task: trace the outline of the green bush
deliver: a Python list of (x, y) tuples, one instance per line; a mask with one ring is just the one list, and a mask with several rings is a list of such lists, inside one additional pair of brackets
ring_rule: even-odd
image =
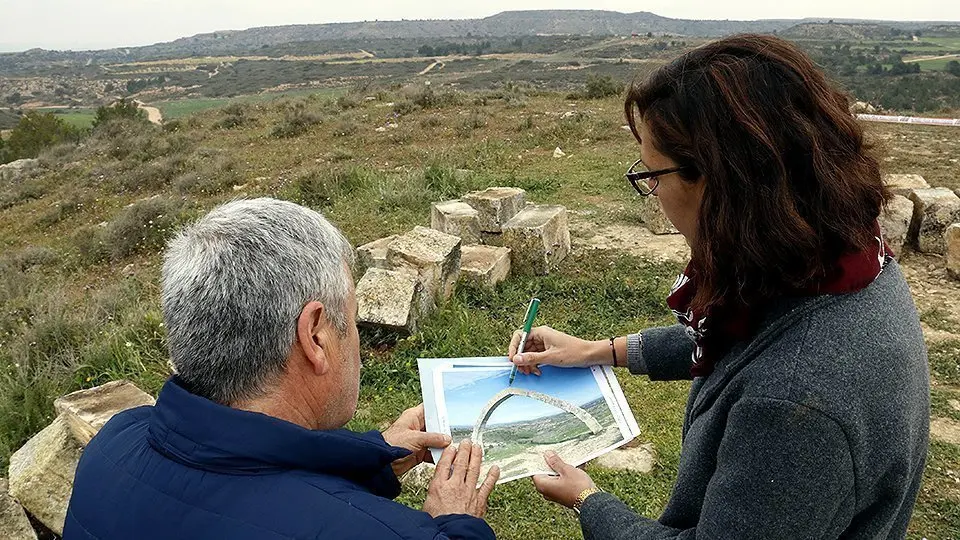
[(274, 128), (271, 135), (278, 138), (290, 138), (299, 136), (305, 133), (313, 126), (321, 123), (321, 118), (314, 113), (307, 111), (304, 103), (298, 103), (292, 107), (286, 108), (283, 119)]
[(93, 129), (97, 129), (105, 124), (118, 120), (147, 123), (148, 117), (145, 111), (139, 108), (137, 103), (125, 99), (121, 99), (110, 106), (102, 106), (97, 109), (95, 117), (93, 121)]
[(346, 197), (359, 197), (374, 185), (375, 174), (372, 170), (361, 167), (347, 167), (349, 168), (321, 169), (314, 169), (306, 172), (295, 179), (293, 185), (294, 193), (292, 197), (303, 205), (321, 208), (330, 206), (340, 199)]
[(81, 136), (81, 131), (67, 124), (61, 119), (51, 113), (42, 113), (35, 111), (29, 111), (21, 117), (19, 121), (6, 140), (0, 153), (0, 162), (4, 163), (26, 158), (35, 158), (45, 149), (64, 143), (77, 143)]
[(587, 77), (585, 85), (585, 97), (589, 99), (600, 99), (620, 95), (624, 90), (624, 84), (608, 75), (598, 75), (592, 74)]
[(105, 229), (103, 239), (112, 259), (119, 260), (134, 254), (159, 252), (164, 246), (167, 240), (175, 231), (178, 224), (179, 205), (173, 201), (158, 196), (136, 202), (123, 210)]

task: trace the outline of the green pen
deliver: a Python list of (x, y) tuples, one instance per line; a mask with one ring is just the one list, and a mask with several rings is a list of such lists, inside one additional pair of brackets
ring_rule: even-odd
[[(520, 342), (518, 347), (517, 354), (521, 354), (523, 352), (527, 338), (532, 328), (533, 322), (538, 311), (540, 303), (539, 298), (533, 298), (530, 302), (525, 316), (525, 320)], [(510, 376), (508, 386), (513, 384), (517, 371), (517, 365), (514, 363)]]

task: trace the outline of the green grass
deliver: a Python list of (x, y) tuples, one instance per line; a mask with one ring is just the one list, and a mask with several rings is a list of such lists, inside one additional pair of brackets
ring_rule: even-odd
[(86, 129), (91, 127), (96, 115), (95, 109), (91, 108), (80, 108), (76, 109), (58, 109), (46, 111), (51, 112), (63, 120), (70, 125), (79, 128)]

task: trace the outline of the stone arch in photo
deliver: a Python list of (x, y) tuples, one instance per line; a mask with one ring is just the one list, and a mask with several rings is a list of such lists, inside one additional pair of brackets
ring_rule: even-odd
[(483, 448), (483, 430), (492, 415), (499, 406), (513, 396), (522, 396), (531, 398), (556, 407), (572, 414), (584, 423), (594, 435), (601, 433), (603, 429), (599, 422), (588, 412), (584, 409), (567, 401), (556, 398), (540, 392), (512, 387), (508, 387), (494, 395), (483, 408), (473, 430), (471, 440), (475, 444)]

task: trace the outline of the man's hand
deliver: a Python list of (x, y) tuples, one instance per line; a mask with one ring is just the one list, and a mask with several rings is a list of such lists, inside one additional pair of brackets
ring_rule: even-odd
[(451, 443), (451, 438), (443, 434), (425, 432), (424, 406), (421, 404), (416, 407), (405, 410), (396, 421), (382, 433), (384, 440), (392, 446), (408, 449), (412, 454), (396, 461), (392, 465), (395, 474), (399, 477), (420, 463), (430, 458), (429, 448), (445, 448)]
[(491, 467), (482, 485), (477, 489), (482, 459), (482, 448), (473, 444), (466, 440), (460, 443), (459, 450), (449, 445), (444, 451), (437, 465), (434, 477), (430, 484), (422, 510), (434, 517), (452, 514), (465, 514), (480, 518), (486, 514), (488, 498), (495, 486), (500, 474), (499, 468), (495, 466)]
[(537, 475), (532, 478), (536, 488), (546, 499), (562, 505), (568, 508), (572, 508), (578, 496), (585, 490), (596, 486), (587, 473), (580, 469), (567, 464), (554, 452), (545, 452), (546, 463), (560, 476)]

